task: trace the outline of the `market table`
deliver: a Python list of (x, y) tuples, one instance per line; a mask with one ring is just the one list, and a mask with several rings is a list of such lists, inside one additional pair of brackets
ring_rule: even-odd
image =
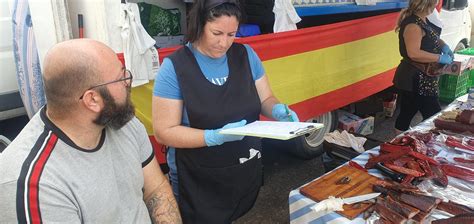
[[(362, 214), (357, 217), (351, 221), (335, 212), (331, 212), (321, 216), (321, 214), (317, 213), (310, 208), (316, 204), (316, 202), (306, 197), (300, 193), (300, 188), (306, 185), (306, 184), (296, 189), (291, 191), (289, 195), (289, 204), (290, 222), (295, 224), (300, 223), (367, 223)], [(474, 184), (466, 181), (462, 181), (456, 178), (448, 177), (449, 181), (448, 187), (445, 189), (435, 187), (427, 183), (422, 183), (424, 189), (430, 190), (430, 194), (437, 197), (441, 197), (445, 199), (454, 200), (462, 204), (474, 207)], [(362, 166), (364, 166), (369, 158), (369, 153), (379, 155), (379, 146), (366, 151), (351, 160)], [(472, 106), (465, 103), (465, 99), (468, 96), (462, 96), (446, 107), (443, 111), (448, 111), (457, 107), (472, 108)], [(409, 131), (420, 130), (418, 131), (428, 130), (433, 128), (433, 121), (440, 113), (424, 121)], [(435, 210), (430, 218), (434, 219), (449, 218), (446, 214), (440, 211)], [(367, 172), (372, 175), (383, 179), (384, 177), (377, 169), (371, 169)], [(439, 155), (446, 156), (456, 152), (449, 150), (442, 150)], [(323, 175), (323, 176), (327, 175), (335, 170)], [(322, 177), (320, 177), (315, 179), (316, 180)]]

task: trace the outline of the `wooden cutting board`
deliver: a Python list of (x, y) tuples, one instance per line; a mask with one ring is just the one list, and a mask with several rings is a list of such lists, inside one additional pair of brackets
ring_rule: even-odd
[[(301, 194), (317, 202), (327, 199), (330, 196), (345, 198), (363, 194), (374, 193), (372, 186), (379, 178), (375, 177), (355, 168), (346, 165), (341, 167), (326, 175), (321, 177), (305, 186), (300, 189)], [(356, 206), (344, 204), (344, 211), (336, 211), (340, 214), (351, 220), (369, 208), (372, 205), (363, 203)], [(345, 176), (352, 178), (350, 182), (346, 184), (336, 184), (337, 181)]]

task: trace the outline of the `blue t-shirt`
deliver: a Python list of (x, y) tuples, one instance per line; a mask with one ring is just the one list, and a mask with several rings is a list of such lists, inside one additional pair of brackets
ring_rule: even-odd
[[(226, 54), (219, 58), (214, 58), (204, 55), (194, 48), (189, 43), (185, 46), (189, 48), (195, 57), (202, 72), (209, 81), (216, 85), (223, 85), (226, 81), (229, 74), (229, 68), (227, 62), (227, 56)], [(155, 78), (154, 90), (153, 91), (154, 96), (158, 96), (170, 99), (182, 99), (182, 96), (172, 61), (168, 58), (165, 58)], [(248, 55), (249, 63), (254, 81), (260, 79), (264, 74), (264, 69), (261, 61), (253, 49), (249, 46), (245, 44)]]

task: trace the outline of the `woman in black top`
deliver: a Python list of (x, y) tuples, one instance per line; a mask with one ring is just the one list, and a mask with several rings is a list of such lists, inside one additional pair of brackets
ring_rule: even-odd
[(401, 11), (396, 30), (399, 34), (399, 49), (402, 59), (396, 71), (393, 83), (399, 92), (400, 106), (401, 106), (400, 113), (396, 120), (395, 127), (399, 132), (407, 130), (414, 115), (420, 110), (424, 120), (429, 118), (441, 110), (438, 100), (438, 76), (429, 76), (422, 66), (432, 65), (437, 63), (442, 64), (450, 64), (453, 60), (453, 54), (449, 47), (440, 38), (441, 29), (428, 20), (427, 16), (431, 14), (435, 8), (438, 0), (410, 0), (408, 8)]

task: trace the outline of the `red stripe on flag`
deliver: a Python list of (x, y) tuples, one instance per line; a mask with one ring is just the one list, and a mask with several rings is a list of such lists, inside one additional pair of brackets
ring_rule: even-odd
[(332, 111), (367, 97), (383, 90), (393, 85), (392, 81), (396, 68), (394, 68), (353, 84), (318, 96), (289, 106), (298, 114), (300, 120), (306, 120), (329, 111)]
[[(376, 16), (319, 26), (301, 29), (299, 30), (261, 35), (243, 38), (237, 38), (234, 42), (249, 44), (256, 52), (262, 61), (274, 59), (330, 47), (355, 41), (367, 38), (387, 32), (394, 32), (395, 25), (400, 12), (395, 12)], [(160, 62), (166, 57), (182, 46), (158, 49)]]
[(44, 149), (39, 156), (38, 160), (35, 163), (32, 169), (32, 172), (28, 184), (28, 207), (31, 219), (30, 222), (33, 223), (41, 223), (41, 217), (39, 207), (39, 191), (38, 187), (40, 178), (45, 165), (50, 155), (53, 150), (58, 138), (55, 134), (51, 134), (51, 136), (46, 144)]
[[(383, 90), (393, 85), (392, 81), (396, 68), (394, 68), (389, 70), (347, 86), (338, 89), (288, 106), (297, 113), (300, 121), (305, 121), (309, 119), (337, 109), (367, 97)], [(260, 114), (260, 120), (269, 120), (269, 119)]]
[(307, 28), (299, 30), (251, 37), (240, 39), (236, 39), (236, 42), (249, 44), (256, 52), (262, 61), (274, 59), (330, 47), (368, 38), (377, 35), (388, 32), (394, 32), (395, 25), (399, 12), (381, 15), (331, 24)]

